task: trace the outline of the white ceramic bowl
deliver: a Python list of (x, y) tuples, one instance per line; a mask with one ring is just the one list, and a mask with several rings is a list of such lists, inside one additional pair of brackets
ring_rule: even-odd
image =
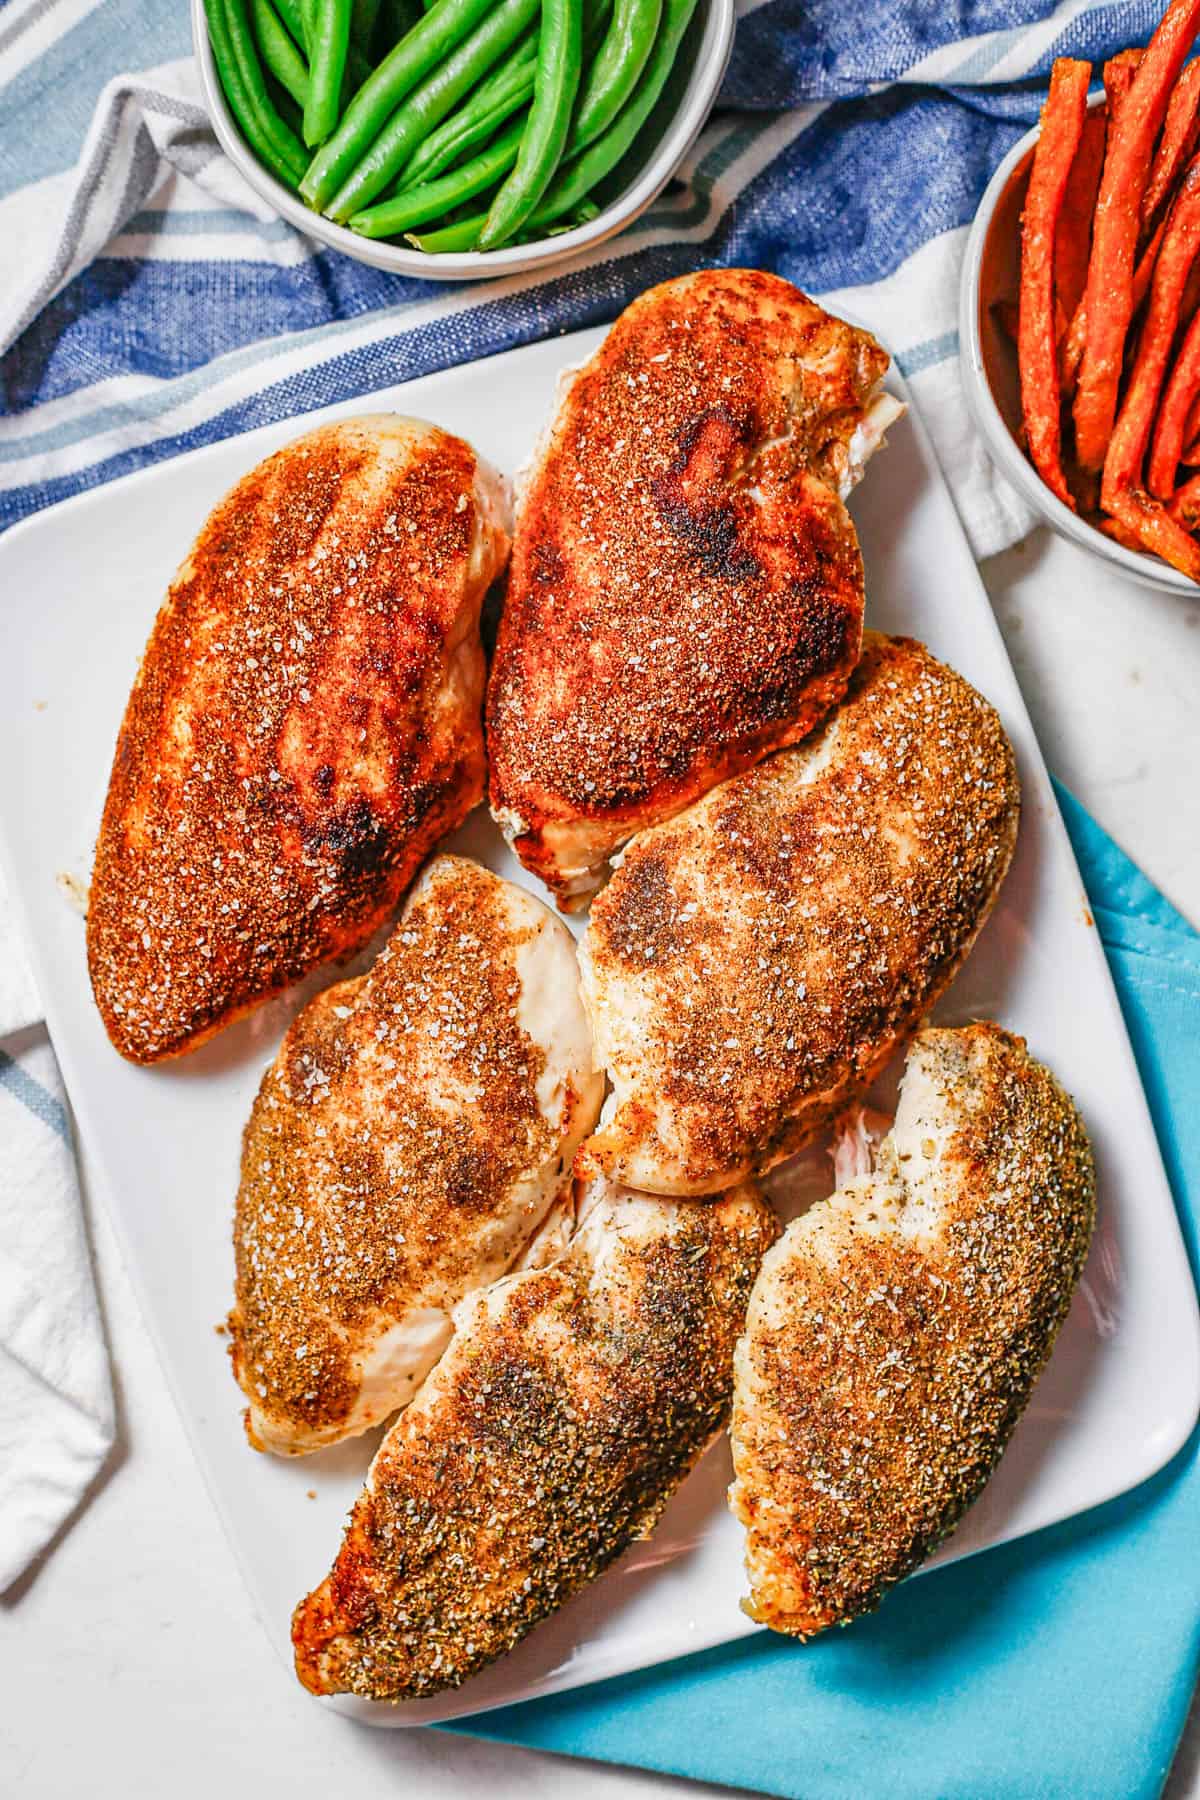
[(1196, 598), (1197, 584), (1156, 557), (1121, 546), (1078, 516), (1046, 487), (1019, 445), (1020, 405), (1016, 347), (998, 325), (991, 309), (995, 299), (1015, 297), (1018, 289), (1020, 216), (1039, 128), (1034, 128), (1013, 147), (996, 171), (982, 199), (967, 242), (961, 280), (959, 329), (961, 366), (969, 408), (995, 462), (1033, 509), (1060, 534), (1146, 585)]
[(229, 110), (215, 70), (202, 0), (192, 0), (193, 41), (206, 105), (220, 145), (251, 185), (279, 214), (309, 236), (359, 260), (402, 275), (441, 281), (477, 280), (532, 271), (556, 265), (611, 238), (640, 215), (660, 193), (696, 139), (716, 99), (731, 52), (734, 27), (734, 0), (701, 0), (680, 49), (677, 67), (667, 91), (674, 87), (678, 97), (674, 111), (648, 155), (621, 192), (590, 222), (551, 238), (492, 251), (431, 256), (411, 248), (368, 240), (313, 212), (266, 170), (245, 142)]

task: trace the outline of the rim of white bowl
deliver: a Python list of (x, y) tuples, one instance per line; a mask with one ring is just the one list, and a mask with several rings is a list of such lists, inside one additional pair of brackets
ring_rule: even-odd
[(1068, 540), (1126, 572), (1141, 583), (1196, 599), (1200, 590), (1191, 579), (1154, 556), (1125, 548), (1084, 521), (1047, 488), (1014, 440), (992, 394), (983, 361), (979, 316), (979, 305), (984, 245), (999, 201), (1017, 167), (1037, 142), (1040, 127), (1034, 127), (1014, 145), (992, 176), (974, 218), (965, 249), (960, 288), (959, 323), (960, 363), (968, 405), (990, 454), (1008, 480), (1043, 519)]
[(555, 237), (493, 251), (434, 256), (412, 249), (366, 239), (313, 212), (264, 168), (244, 141), (229, 112), (213, 63), (203, 0), (192, 0), (193, 41), (205, 105), (220, 145), (255, 190), (281, 215), (305, 234), (361, 262), (418, 279), (447, 282), (474, 281), (539, 270), (565, 262), (613, 237), (643, 213), (656, 199), (698, 137), (715, 102), (731, 54), (735, 21), (734, 0), (704, 0), (703, 29), (691, 74), (675, 114), (654, 151), (627, 189), (592, 221)]

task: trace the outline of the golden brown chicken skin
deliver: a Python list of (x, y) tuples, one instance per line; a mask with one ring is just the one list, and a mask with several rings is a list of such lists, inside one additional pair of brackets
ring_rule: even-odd
[(216, 506), (177, 575), (153, 630), (121, 727), (97, 846), (88, 916), (88, 961), (95, 998), (113, 1045), (129, 1059), (146, 1064), (185, 1051), (325, 960), (351, 953), (385, 920), (431, 846), (481, 799), (484, 776), (481, 706), (485, 669), (478, 624), (482, 598), (507, 558), (508, 542), (502, 486), (464, 441), (417, 421), (380, 414), (317, 428), (256, 467)]
[(459, 1303), (451, 1346), (378, 1450), (331, 1574), (295, 1611), (293, 1633), (298, 1677), (314, 1693), (349, 1692), (387, 1700), (419, 1699), (456, 1686), (520, 1641), (539, 1621), (598, 1576), (635, 1537), (647, 1535), (667, 1500), (727, 1417), (734, 1348), (758, 1265), (779, 1228), (770, 1207), (750, 1183), (709, 1204), (657, 1200), (600, 1184), (584, 1196), (579, 1222), (564, 1253), (544, 1269), (521, 1272)]
[(549, 885), (564, 908), (582, 904), (603, 878), (608, 856), (637, 829), (664, 819), (765, 753), (804, 736), (841, 695), (859, 653), (864, 578), (856, 534), (842, 501), (897, 403), (875, 393), (889, 360), (874, 338), (829, 315), (790, 284), (764, 272), (707, 271), (653, 288), (630, 306), (565, 391), (519, 502), (511, 575), (487, 697), (491, 807), (523, 862)]
[(745, 1527), (750, 1616), (778, 1631), (805, 1637), (870, 1610), (953, 1529), (995, 1469), (1065, 1318), (1088, 1251), (1095, 1218), (1095, 1170), (1084, 1124), (1068, 1095), (1019, 1039), (988, 1022), (960, 1029), (926, 1031), (914, 1039), (893, 1129), (879, 1148), (873, 1173), (858, 1176), (792, 1224), (763, 1262), (735, 1359), (732, 1510)]
[(247, 1433), (254, 1446), (283, 1454), (303, 1454), (370, 1428), (408, 1402), (450, 1338), (450, 1310), (463, 1295), (500, 1277), (526, 1249), (565, 1186), (574, 1149), (598, 1114), (604, 1082), (591, 1069), (590, 1036), (579, 996), (574, 947), (566, 928), (539, 900), (462, 857), (435, 856), (411, 890), (398, 924), (368, 974), (327, 988), (298, 1013), (263, 1080), (243, 1139), (242, 1174), (235, 1214), (236, 1301), (229, 1323), (234, 1372), (248, 1400)]
[(1015, 847), (1020, 799), (1015, 759), (1001, 722), (984, 697), (914, 640), (869, 633), (846, 697), (819, 732), (712, 791), (678, 818), (636, 837), (590, 914), (580, 964), (597, 1060), (613, 1084), (599, 1127), (577, 1156), (577, 1174), (606, 1174), (648, 1191), (697, 1195), (769, 1168), (798, 1150), (877, 1075), (957, 972), (995, 900)]

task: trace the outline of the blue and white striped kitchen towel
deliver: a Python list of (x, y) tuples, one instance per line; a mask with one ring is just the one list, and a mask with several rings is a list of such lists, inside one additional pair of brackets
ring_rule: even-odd
[[(968, 428), (956, 373), (956, 286), (965, 230), (991, 169), (1037, 114), (1050, 61), (1061, 52), (1097, 59), (1147, 37), (1163, 8), (1155, 1), (1046, 0), (742, 0), (734, 54), (719, 108), (670, 189), (628, 233), (555, 275), (452, 288), (392, 277), (323, 249), (271, 215), (217, 150), (198, 97), (185, 0), (2, 0), (0, 14), (0, 529), (61, 498), (188, 448), (534, 339), (609, 319), (645, 286), (703, 264), (732, 263), (772, 268), (873, 325), (907, 373), (978, 553), (995, 550), (1025, 531), (1029, 517), (996, 479)], [(27, 1030), (38, 1014), (0, 898), (0, 1035), (22, 1029), (0, 1052), (0, 1353), (12, 1365), (0, 1385), (0, 1587), (57, 1527), (101, 1459), (111, 1432), (111, 1398), (78, 1218), (63, 1099), (45, 1041)], [(3, 594), (6, 605), (36, 604), (36, 596)]]

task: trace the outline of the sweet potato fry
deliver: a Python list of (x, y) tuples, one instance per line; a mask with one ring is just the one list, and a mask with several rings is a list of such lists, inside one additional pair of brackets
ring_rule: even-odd
[(1111, 513), (1116, 493), (1140, 484), (1143, 462), (1180, 317), (1181, 304), (1192, 268), (1200, 251), (1200, 157), (1189, 165), (1177, 192), (1154, 268), (1148, 305), (1131, 374), (1103, 464), (1101, 505)]
[(1178, 488), (1173, 495), (1167, 509), (1172, 519), (1184, 529), (1190, 532), (1194, 532), (1200, 519), (1200, 475), (1192, 477)]
[(1170, 500), (1175, 491), (1176, 472), (1183, 457), (1186, 435), (1193, 408), (1200, 393), (1200, 313), (1193, 317), (1184, 337), (1167, 380), (1154, 429), (1147, 475), (1147, 485), (1150, 493), (1165, 501)]
[(1127, 488), (1118, 493), (1110, 510), (1114, 519), (1133, 536), (1141, 547), (1151, 551), (1195, 581), (1200, 582), (1200, 545), (1168, 512), (1161, 502), (1137, 488)]
[(1200, 131), (1200, 59), (1185, 67), (1171, 93), (1160, 140), (1155, 153), (1141, 207), (1142, 243), (1147, 241), (1182, 172), (1193, 154)]
[(1030, 456), (1043, 480), (1065, 505), (1075, 508), (1061, 465), (1060, 394), (1054, 297), (1055, 236), (1062, 202), (1083, 129), (1091, 64), (1070, 59), (1058, 59), (1054, 64), (1023, 212), (1018, 351), (1023, 416)]
[(1055, 296), (1063, 322), (1060, 339), (1065, 333), (1085, 290), (1092, 224), (1104, 157), (1107, 123), (1105, 112), (1098, 109), (1087, 113), (1063, 198), (1055, 238)]
[(1200, 0), (1172, 0), (1137, 67), (1130, 90), (1115, 119), (1097, 202), (1087, 286), (1087, 332), (1074, 406), (1077, 454), (1084, 468), (1098, 468), (1103, 464), (1115, 417), (1125, 343), (1133, 313), (1134, 264), (1141, 225), (1141, 206), (1148, 182), (1155, 140), (1162, 126), (1172, 90), (1200, 26)]

